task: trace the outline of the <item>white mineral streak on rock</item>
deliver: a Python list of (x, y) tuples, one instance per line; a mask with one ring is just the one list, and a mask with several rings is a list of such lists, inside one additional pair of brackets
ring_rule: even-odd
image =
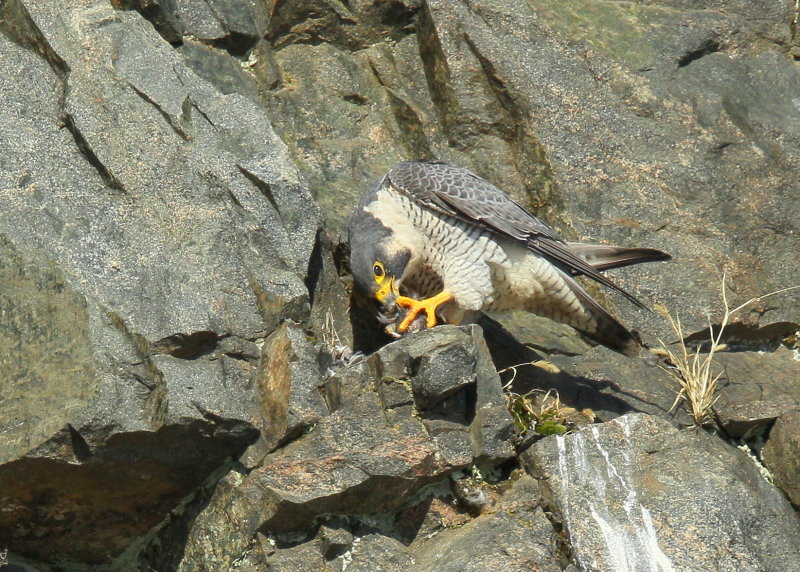
[[(648, 509), (639, 502), (632, 475), (633, 467), (629, 453), (630, 431), (627, 417), (614, 420), (623, 428), (625, 443), (620, 459), (612, 460), (612, 455), (603, 445), (599, 428), (595, 426), (568, 437), (557, 436), (559, 459), (559, 475), (561, 479), (562, 514), (577, 563), (582, 570), (600, 570), (604, 572), (674, 572), (672, 562), (660, 547), (652, 517)], [(578, 534), (572, 533), (580, 528), (573, 519), (580, 518), (569, 507), (578, 505), (585, 502), (586, 516), (591, 515), (601, 531), (605, 546), (604, 554), (588, 548)], [(609, 498), (625, 496), (622, 504), (607, 504), (606, 488), (612, 489)], [(597, 455), (591, 454), (591, 448), (595, 448), (603, 460), (602, 464), (597, 463)]]

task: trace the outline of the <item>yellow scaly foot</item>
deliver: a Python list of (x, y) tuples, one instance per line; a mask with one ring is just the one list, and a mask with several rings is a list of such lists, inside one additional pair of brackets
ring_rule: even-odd
[(416, 318), (420, 312), (425, 312), (426, 316), (426, 328), (434, 327), (437, 323), (437, 319), (435, 313), (439, 306), (454, 299), (453, 295), (446, 291), (442, 292), (432, 297), (422, 300), (417, 300), (403, 296), (398, 296), (395, 302), (398, 306), (408, 309), (408, 313), (397, 328), (400, 333), (405, 332), (409, 326)]

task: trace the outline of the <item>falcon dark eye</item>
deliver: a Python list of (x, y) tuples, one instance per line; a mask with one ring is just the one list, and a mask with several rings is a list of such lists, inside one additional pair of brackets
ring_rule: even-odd
[(384, 269), (382, 265), (378, 263), (376, 263), (373, 268), (373, 272), (376, 278), (381, 278), (384, 274)]

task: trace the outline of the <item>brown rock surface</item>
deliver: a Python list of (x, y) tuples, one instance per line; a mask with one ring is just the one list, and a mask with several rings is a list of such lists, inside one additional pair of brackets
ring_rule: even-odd
[(794, 410), (779, 416), (770, 432), (769, 439), (763, 450), (764, 463), (772, 473), (775, 484), (781, 488), (795, 507), (800, 506), (800, 410)]

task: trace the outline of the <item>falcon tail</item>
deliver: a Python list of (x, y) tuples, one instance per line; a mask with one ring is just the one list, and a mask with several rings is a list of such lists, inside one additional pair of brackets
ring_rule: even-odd
[(606, 347), (629, 357), (639, 357), (642, 349), (640, 340), (611, 314), (601, 306), (572, 278), (563, 273), (562, 275), (569, 285), (571, 290), (579, 300), (584, 310), (590, 312), (595, 323), (594, 331), (588, 331), (574, 325), (567, 323), (579, 331), (588, 338)]
[(597, 316), (599, 328), (596, 332), (589, 332), (578, 330), (585, 336), (591, 340), (621, 354), (631, 358), (640, 357), (642, 350), (641, 343), (638, 338), (611, 315), (604, 311), (604, 316)]
[[(662, 261), (670, 260), (672, 256), (659, 250), (650, 248), (633, 248), (577, 243), (567, 243), (569, 250), (576, 256), (582, 259), (595, 269), (601, 271), (645, 262)], [(572, 275), (581, 275), (581, 272), (575, 271)]]

